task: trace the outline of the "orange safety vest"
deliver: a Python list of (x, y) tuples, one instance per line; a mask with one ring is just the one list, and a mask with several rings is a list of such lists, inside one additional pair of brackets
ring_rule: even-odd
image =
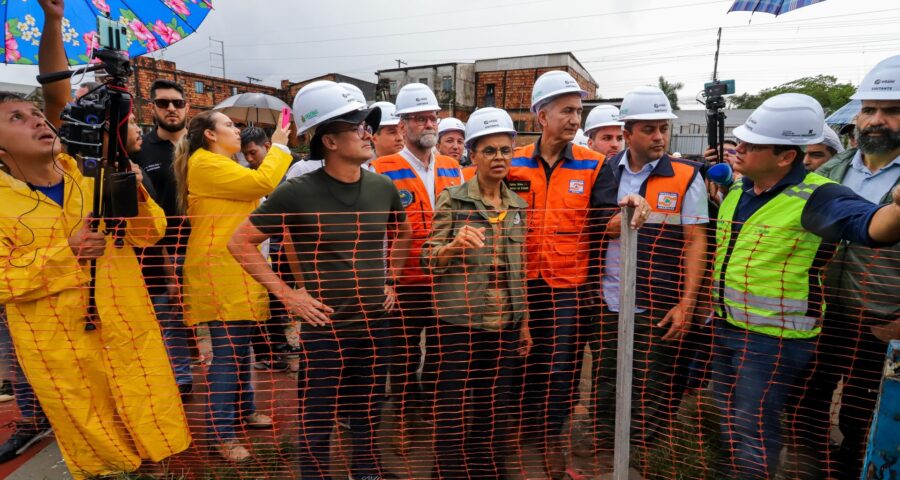
[(465, 181), (467, 181), (474, 177), (476, 173), (476, 166), (472, 165), (473, 166), (468, 166), (463, 168), (462, 170), (463, 176)]
[(553, 288), (573, 288), (582, 285), (588, 278), (590, 241), (588, 224), (591, 190), (599, 174), (604, 159), (603, 155), (581, 146), (571, 145), (573, 159), (562, 159), (553, 169), (548, 180), (540, 161), (534, 157), (536, 146), (532, 144), (515, 150), (507, 180), (509, 188), (518, 194), (529, 204), (527, 244), (527, 279), (543, 278)]
[[(681, 300), (683, 282), (686, 274), (682, 266), (685, 244), (682, 212), (688, 191), (699, 174), (699, 165), (664, 155), (637, 192), (647, 200), (653, 212), (638, 233), (636, 294), (638, 308), (668, 310)], [(617, 206), (618, 188), (601, 190), (596, 206), (602, 209), (597, 222), (605, 225), (619, 210)], [(619, 186), (622, 174), (619, 164), (625, 152), (611, 158), (601, 174), (599, 182)]]
[[(408, 221), (412, 230), (412, 240), (408, 259), (400, 277), (397, 282), (404, 285), (414, 285), (431, 284), (431, 277), (421, 269), (421, 249), (432, 227), (433, 207), (430, 203), (428, 191), (419, 175), (400, 153), (378, 158), (371, 163), (377, 173), (387, 176), (392, 180), (399, 191), (402, 203), (407, 212)], [(460, 175), (460, 164), (452, 157), (434, 154), (435, 180), (435, 198), (446, 188), (464, 183)]]

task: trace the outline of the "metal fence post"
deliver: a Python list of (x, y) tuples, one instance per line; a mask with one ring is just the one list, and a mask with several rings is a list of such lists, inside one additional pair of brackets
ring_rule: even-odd
[(614, 480), (627, 480), (629, 476), (633, 364), (633, 352), (637, 246), (637, 231), (630, 226), (634, 211), (634, 207), (623, 207), (621, 215), (621, 228), (620, 243), (621, 247), (620, 274), (620, 304), (618, 320), (616, 398), (615, 442), (614, 459)]

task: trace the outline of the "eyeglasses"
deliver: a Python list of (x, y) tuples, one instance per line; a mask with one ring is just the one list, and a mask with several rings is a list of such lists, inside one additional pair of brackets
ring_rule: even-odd
[(747, 142), (741, 141), (738, 147), (743, 147), (745, 151), (751, 152), (755, 152), (762, 151), (766, 150), (771, 147), (774, 148), (774, 145), (765, 145), (755, 144)]
[(511, 158), (513, 154), (513, 149), (510, 147), (503, 147), (499, 149), (492, 147), (486, 147), (480, 151), (480, 155), (484, 156), (486, 160), (491, 160), (496, 159), (498, 155), (504, 158)]
[(407, 121), (422, 125), (429, 123), (437, 124), (438, 120), (437, 115), (426, 115), (421, 114), (417, 115), (408, 115), (404, 117)]
[(363, 122), (353, 127), (336, 132), (336, 133), (353, 132), (355, 131), (357, 135), (360, 139), (364, 139), (367, 135), (371, 136), (374, 132), (373, 128), (365, 122)]
[(170, 105), (174, 106), (177, 109), (182, 109), (186, 106), (186, 101), (182, 99), (156, 99), (152, 101), (156, 107), (162, 109), (168, 109)]

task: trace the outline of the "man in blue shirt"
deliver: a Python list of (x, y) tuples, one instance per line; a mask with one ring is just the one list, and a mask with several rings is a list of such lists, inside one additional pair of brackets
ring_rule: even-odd
[(636, 455), (655, 434), (667, 435), (675, 403), (671, 393), (679, 345), (689, 328), (706, 268), (706, 224), (708, 220), (707, 190), (697, 164), (670, 157), (666, 152), (670, 136), (670, 121), (675, 118), (665, 94), (656, 87), (640, 87), (626, 94), (622, 104), (622, 119), (628, 148), (602, 166), (597, 183), (618, 187), (593, 190), (591, 204), (599, 207), (596, 213), (602, 247), (591, 248), (601, 253), (599, 326), (592, 328), (591, 350), (594, 354), (593, 370), (598, 448), (611, 451), (614, 434), (616, 385), (621, 252), (619, 234), (618, 203), (628, 194), (639, 194), (647, 199), (653, 212), (640, 231), (638, 239), (634, 355), (633, 415), (632, 428)]
[[(860, 243), (842, 242), (835, 257), (829, 264), (825, 274), (826, 296), (828, 303), (821, 335), (818, 340), (818, 354), (797, 404), (795, 427), (798, 477), (811, 479), (829, 477), (844, 479), (860, 479), (868, 429), (873, 415), (881, 380), (886, 344), (891, 339), (900, 338), (900, 303), (896, 300), (900, 287), (900, 243), (876, 251)], [(892, 192), (900, 182), (900, 55), (885, 60), (868, 75), (853, 98), (863, 101), (857, 120), (858, 149), (852, 149), (822, 166), (817, 173), (842, 184), (873, 203), (888, 204), (892, 202)], [(843, 435), (839, 450), (833, 451), (829, 448), (832, 425), (830, 414), (834, 391), (843, 380), (838, 425)], [(883, 81), (892, 78), (894, 82)]]
[(722, 438), (729, 478), (750, 479), (773, 478), (781, 449), (781, 416), (790, 391), (805, 375), (814, 356), (824, 308), (821, 271), (835, 248), (827, 243), (842, 239), (875, 247), (900, 241), (900, 190), (894, 190), (892, 203), (880, 208), (844, 186), (804, 170), (801, 145), (821, 143), (824, 114), (819, 103), (807, 95), (783, 93), (764, 102), (734, 134), (740, 141), (733, 169), (744, 176), (730, 188), (721, 206), (717, 231), (716, 265), (713, 279), (716, 317), (712, 381), (715, 401), (722, 413)]

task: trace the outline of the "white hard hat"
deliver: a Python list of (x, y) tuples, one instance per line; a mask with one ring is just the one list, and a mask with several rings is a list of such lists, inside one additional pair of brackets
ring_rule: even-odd
[(434, 93), (428, 86), (421, 83), (411, 83), (401, 88), (397, 95), (396, 102), (396, 113), (401, 116), (421, 112), (431, 112), (440, 111), (441, 108)]
[(466, 129), (465, 123), (458, 119), (453, 117), (449, 117), (441, 120), (438, 126), (438, 137), (440, 138), (444, 133), (452, 131), (458, 131), (465, 135)]
[(515, 137), (517, 133), (512, 119), (508, 113), (502, 109), (490, 107), (486, 107), (477, 110), (471, 114), (466, 125), (465, 138), (465, 144), (468, 149), (472, 149), (475, 140), (481, 137), (494, 134), (503, 133), (509, 134)]
[(294, 121), (298, 127), (298, 134), (304, 133), (330, 119), (358, 110), (366, 109), (366, 105), (357, 101), (350, 92), (336, 83), (331, 81), (322, 80), (311, 83), (303, 87), (297, 92), (293, 104)]
[(366, 105), (368, 103), (362, 90), (357, 86), (347, 82), (343, 82), (338, 84), (347, 90), (352, 94), (356, 100)]
[(837, 153), (841, 153), (845, 150), (838, 134), (826, 123), (823, 130), (824, 136), (822, 143), (828, 147), (832, 148)]
[(753, 144), (768, 145), (807, 145), (823, 143), (824, 112), (818, 101), (808, 95), (796, 93), (785, 93), (769, 98), (753, 112), (744, 124), (734, 129), (733, 133), (739, 140)]
[(575, 137), (573, 141), (574, 144), (587, 147), (589, 138), (586, 134), (585, 131), (579, 128), (576, 133)]
[(900, 100), (900, 55), (895, 55), (880, 62), (866, 75), (860, 84), (856, 93), (850, 98), (856, 100)]
[(596, 129), (609, 126), (624, 126), (624, 122), (619, 121), (619, 109), (612, 105), (599, 105), (593, 108), (587, 117), (584, 132), (588, 136)]
[(623, 99), (620, 111), (619, 120), (623, 122), (629, 120), (664, 120), (677, 119), (677, 116), (673, 114), (669, 100), (665, 93), (657, 87), (649, 86), (642, 86), (634, 89), (627, 93)]
[(588, 92), (582, 89), (574, 78), (568, 72), (555, 70), (547, 72), (540, 76), (535, 82), (532, 93), (531, 106), (531, 111), (535, 114), (543, 103), (554, 97), (565, 94), (578, 93), (582, 99), (588, 97)]
[(381, 119), (380, 126), (395, 126), (399, 124), (400, 118), (396, 113), (396, 108), (393, 103), (381, 101), (383, 102), (377, 102), (371, 105), (371, 108), (379, 108), (381, 111)]

